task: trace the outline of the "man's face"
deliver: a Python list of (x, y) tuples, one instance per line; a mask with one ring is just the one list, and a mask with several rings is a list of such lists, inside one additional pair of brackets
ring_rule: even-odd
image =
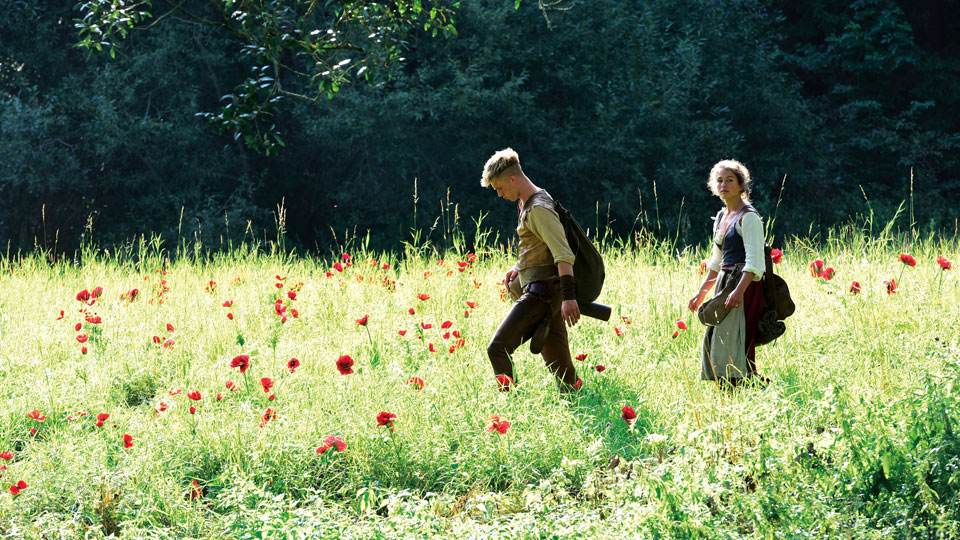
[(519, 197), (513, 176), (501, 176), (491, 181), (489, 185), (497, 191), (498, 196), (510, 201), (516, 201)]

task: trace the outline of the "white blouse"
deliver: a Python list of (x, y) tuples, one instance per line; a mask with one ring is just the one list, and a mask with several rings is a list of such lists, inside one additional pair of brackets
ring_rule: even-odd
[[(746, 256), (743, 272), (752, 272), (754, 276), (753, 281), (760, 281), (765, 270), (764, 251), (764, 241), (762, 220), (756, 212), (750, 211), (744, 213), (735, 225), (736, 230), (742, 237), (744, 244)], [(722, 245), (726, 231), (719, 231), (719, 222), (725, 216), (728, 210), (724, 209), (722, 214), (715, 223), (714, 228), (715, 234), (713, 244), (712, 257), (706, 266), (710, 269), (719, 273), (722, 261)]]

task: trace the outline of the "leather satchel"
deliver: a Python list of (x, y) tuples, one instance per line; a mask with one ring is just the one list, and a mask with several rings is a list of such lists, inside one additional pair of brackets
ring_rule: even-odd
[(774, 274), (771, 256), (771, 246), (766, 243), (764, 248), (765, 256), (765, 271), (763, 280), (765, 303), (768, 307), (773, 309), (777, 315), (777, 320), (784, 320), (793, 314), (795, 310), (795, 305), (790, 295), (789, 289), (787, 284), (783, 278)]
[(765, 244), (764, 250), (765, 254), (765, 271), (763, 279), (764, 303), (764, 310), (759, 320), (755, 340), (755, 345), (762, 345), (770, 343), (785, 333), (786, 327), (782, 320), (793, 314), (795, 310), (795, 305), (790, 296), (789, 289), (783, 278), (773, 273), (773, 266), (771, 256), (771, 248), (769, 244)]

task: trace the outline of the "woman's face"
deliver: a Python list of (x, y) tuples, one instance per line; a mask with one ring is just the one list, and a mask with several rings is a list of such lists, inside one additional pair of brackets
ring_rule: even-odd
[(720, 198), (725, 201), (739, 199), (744, 191), (738, 176), (730, 169), (723, 168), (718, 171), (715, 179), (716, 183), (717, 192)]

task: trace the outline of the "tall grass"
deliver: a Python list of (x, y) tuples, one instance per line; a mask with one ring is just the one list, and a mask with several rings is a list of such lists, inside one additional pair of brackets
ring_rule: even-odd
[[(684, 306), (701, 281), (698, 271), (704, 252), (639, 231), (628, 241), (604, 243), (609, 277), (600, 300), (616, 308), (609, 324), (587, 319), (571, 331), (571, 346), (585, 390), (575, 397), (562, 398), (541, 360), (521, 348), (516, 355), (517, 391), (498, 393), (485, 352), (487, 342), (508, 308), (498, 283), (512, 262), (493, 239), (468, 248), (457, 226), (456, 207), (441, 221), (455, 248), (440, 254), (412, 239), (401, 254), (370, 252), (361, 238), (342, 245), (353, 265), (336, 271), (340, 256), (317, 258), (283, 251), (240, 244), (229, 254), (210, 255), (178, 245), (173, 262), (161, 240), (143, 240), (113, 254), (85, 248), (80, 266), (68, 261), (53, 263), (42, 253), (0, 261), (0, 451), (14, 454), (0, 480), (0, 534), (11, 538), (90, 537), (225, 538), (550, 537), (910, 537), (951, 538), (960, 534), (960, 443), (955, 432), (960, 391), (957, 270), (940, 271), (936, 256), (958, 261), (957, 237), (915, 238), (908, 247), (918, 266), (906, 269), (896, 258), (909, 239), (862, 225), (835, 229), (821, 242), (790, 238), (776, 271), (787, 279), (798, 307), (783, 338), (759, 351), (759, 368), (772, 384), (727, 391), (699, 380), (700, 327)], [(831, 281), (811, 277), (807, 265), (817, 258), (838, 270)], [(484, 423), (494, 413), (512, 422), (505, 435), (485, 432)], [(99, 286), (105, 291), (92, 307), (75, 300), (77, 292)], [(330, 434), (346, 441), (346, 451), (315, 452)], [(334, 363), (345, 353), (355, 359), (354, 374), (340, 375)], [(229, 363), (235, 355), (250, 354), (252, 367), (243, 375)], [(395, 431), (376, 425), (380, 411), (396, 413)], [(447, 331), (460, 331), (466, 344), (450, 354)], [(632, 427), (620, 418), (622, 406), (631, 405), (639, 416)], [(260, 387), (262, 376), (275, 380), (273, 401)], [(277, 297), (289, 304), (284, 324), (274, 310)], [(21, 479), (29, 485), (15, 497), (5, 490)], [(103, 318), (100, 324), (85, 323), (81, 307)], [(901, 288), (888, 296), (883, 282), (897, 277)], [(134, 287), (141, 293), (132, 304), (119, 298)], [(420, 392), (406, 382), (414, 375), (426, 381)], [(673, 339), (677, 318), (691, 327)], [(853, 279), (864, 286), (859, 296), (847, 292)], [(294, 356), (303, 364), (293, 374), (285, 366)], [(111, 414), (102, 427), (95, 427), (97, 413)], [(26, 416), (35, 409), (47, 417), (42, 423)], [(86, 355), (75, 337), (88, 334)], [(133, 436), (133, 447), (123, 448), (122, 434)], [(191, 389), (202, 393), (200, 402), (185, 397)], [(277, 417), (260, 426), (268, 407)], [(285, 294), (300, 281), (295, 301)]]

